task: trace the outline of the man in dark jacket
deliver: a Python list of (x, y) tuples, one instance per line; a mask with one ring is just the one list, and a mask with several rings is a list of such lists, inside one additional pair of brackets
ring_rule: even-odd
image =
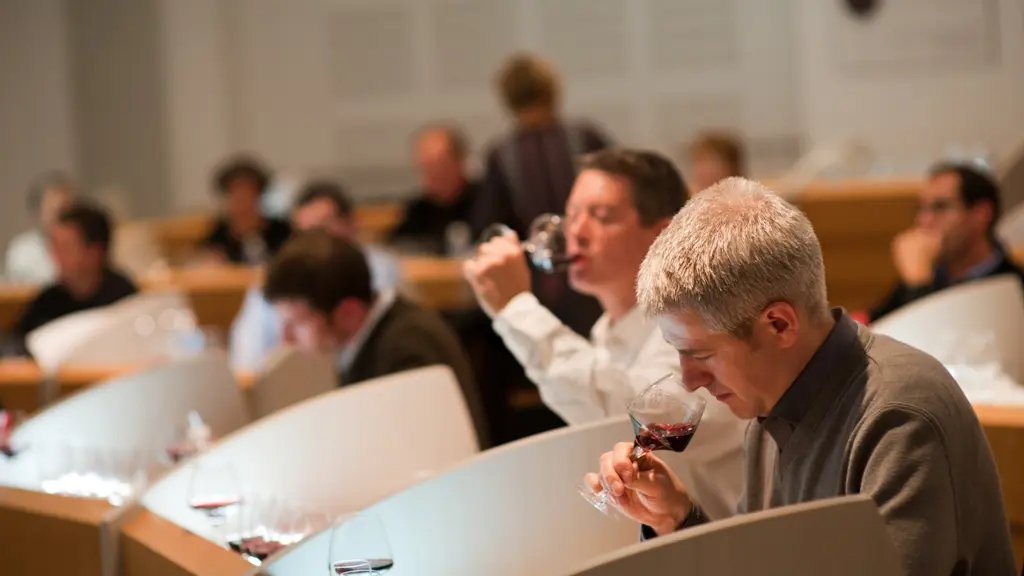
[(893, 243), (893, 258), (900, 277), (899, 282), (881, 302), (870, 311), (870, 319), (874, 321), (910, 302), (956, 284), (1003, 274), (1012, 274), (1022, 279), (1022, 271), (1011, 261), (1010, 256), (994, 236), (994, 227), (1000, 216), (1000, 195), (996, 183), (986, 174), (970, 164), (940, 164), (931, 171), (929, 181), (922, 192), (915, 226), (899, 235)]
[(373, 292), (368, 261), (355, 243), (322, 230), (311, 230), (298, 235), (288, 242), (270, 264), (264, 289), (265, 296), (275, 307), (282, 322), (284, 341), (300, 348), (336, 354), (340, 385), (351, 384), (411, 369), (439, 364), (450, 366), (457, 377), (474, 420), (481, 446), (488, 446), (488, 434), (471, 368), (466, 354), (455, 334), (438, 315), (400, 297), (392, 290)]

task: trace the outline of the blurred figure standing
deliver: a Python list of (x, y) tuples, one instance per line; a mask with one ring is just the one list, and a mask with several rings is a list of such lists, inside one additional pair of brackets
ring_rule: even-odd
[(44, 175), (30, 187), (27, 200), (28, 210), (35, 220), (35, 227), (19, 235), (12, 240), (7, 249), (5, 277), (7, 281), (40, 284), (51, 282), (56, 278), (57, 270), (50, 253), (48, 237), (50, 228), (55, 222), (62, 209), (68, 204), (75, 194), (75, 185), (65, 173), (53, 172)]

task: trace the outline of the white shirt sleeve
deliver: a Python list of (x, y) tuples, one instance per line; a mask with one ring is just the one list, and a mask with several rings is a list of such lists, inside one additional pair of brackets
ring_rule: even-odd
[(31, 231), (22, 234), (13, 239), (8, 246), (5, 259), (5, 279), (10, 282), (25, 282), (43, 284), (53, 281), (56, 276), (55, 266), (50, 256), (45, 237), (37, 232)]
[(261, 289), (253, 287), (247, 293), (241, 309), (232, 324), (230, 338), (230, 354), (232, 366), (237, 370), (255, 371), (261, 369), (269, 353), (279, 344), (280, 336), (279, 320), (273, 307), (264, 297)]
[(522, 293), (513, 298), (494, 319), (494, 329), (524, 368), (528, 376), (538, 387), (545, 404), (570, 424), (581, 424), (601, 420), (611, 416), (625, 414), (629, 402), (649, 384), (668, 373), (679, 374), (679, 365), (675, 351), (662, 341), (657, 331), (645, 342), (631, 367), (609, 362), (607, 353), (563, 324), (530, 293)]
[[(570, 424), (582, 424), (626, 413), (629, 402), (651, 383), (669, 373), (680, 375), (678, 352), (667, 344), (657, 328), (639, 336), (645, 339), (630, 365), (610, 362), (607, 351), (580, 336), (564, 325), (531, 294), (525, 293), (516, 296), (494, 319), (494, 328), (511, 352), (524, 367), (528, 376), (538, 387), (545, 404)], [(682, 455), (667, 454), (666, 458), (702, 508), (712, 520), (733, 515), (743, 486), (742, 445), (747, 422), (736, 417), (728, 407), (715, 399), (702, 389), (695, 393), (706, 399), (705, 413), (691, 444)]]

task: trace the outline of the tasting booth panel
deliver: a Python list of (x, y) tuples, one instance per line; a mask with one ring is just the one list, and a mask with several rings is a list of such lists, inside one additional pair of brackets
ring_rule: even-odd
[(264, 369), (258, 374), (248, 391), (249, 411), (255, 420), (308, 399), (335, 390), (337, 386), (337, 378), (332, 358), (325, 355), (314, 355), (290, 347), (282, 346), (272, 352)]
[(831, 576), (898, 576), (902, 574), (902, 564), (875, 505), (868, 496), (856, 495), (784, 507), (725, 519), (631, 546), (585, 564), (581, 568), (561, 573), (565, 576), (627, 576), (671, 572), (696, 576), (719, 576), (725, 574), (757, 574), (763, 576), (790, 576), (796, 574), (827, 574)]
[(141, 502), (147, 510), (194, 533), (218, 541), (206, 517), (190, 507), (190, 501), (205, 495), (190, 495), (190, 481), (197, 470), (215, 468), (231, 471), (237, 493), (228, 495), (245, 503), (245, 499), (273, 497), (291, 505), (335, 516), (363, 508), (477, 453), (479, 448), (470, 416), (455, 376), (448, 367), (434, 366), (405, 372), (349, 386), (310, 399), (273, 414), (225, 438), (206, 451), (168, 474), (145, 493)]
[[(86, 498), (66, 495), (69, 490), (87, 490), (85, 477), (110, 478), (122, 473), (133, 478), (153, 477), (160, 472), (158, 462), (165, 447), (183, 427), (189, 410), (200, 411), (215, 434), (225, 434), (245, 425), (248, 419), (244, 400), (222, 355), (201, 355), (107, 381), (55, 404), (18, 426), (9, 443), (17, 454), (0, 465), (0, 525), (16, 534), (0, 539), (0, 554), (5, 566), (33, 566), (23, 574), (68, 573), (71, 564), (75, 573), (90, 574), (112, 569), (115, 535), (111, 528), (126, 510), (132, 496), (125, 494)], [(31, 534), (32, 546), (23, 545)], [(67, 551), (74, 551), (74, 559), (68, 557)]]
[[(383, 525), (395, 562), (389, 575), (402, 576), (437, 574), (485, 574), (489, 576), (556, 575), (593, 558), (636, 542), (640, 534), (636, 524), (603, 516), (576, 492), (584, 476), (608, 447), (633, 435), (628, 419), (621, 417), (593, 424), (564, 428), (489, 450), (467, 462), (368, 508), (364, 513), (376, 515)], [(327, 529), (273, 558), (257, 573), (272, 576), (300, 576), (323, 573), (330, 553), (331, 529)]]

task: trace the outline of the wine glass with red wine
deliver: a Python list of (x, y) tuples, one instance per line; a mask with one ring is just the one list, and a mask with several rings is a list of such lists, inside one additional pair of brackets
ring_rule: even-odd
[[(685, 450), (695, 434), (705, 408), (705, 400), (687, 390), (677, 375), (669, 374), (650, 385), (632, 400), (627, 410), (634, 430), (634, 446), (629, 458), (641, 468), (644, 466), (643, 457), (656, 450), (668, 450), (679, 453)], [(579, 486), (579, 493), (598, 510), (608, 515), (619, 506), (617, 500), (607, 489), (602, 478), (603, 489), (595, 494), (588, 486)]]
[(369, 512), (342, 517), (331, 532), (328, 563), (329, 574), (333, 576), (342, 575), (378, 575), (387, 573), (395, 565), (384, 526), (378, 515)]
[(220, 527), (229, 513), (242, 502), (241, 494), (237, 477), (229, 464), (221, 461), (197, 462), (192, 466), (192, 474), (187, 495), (189, 507), (205, 515), (213, 528)]
[[(563, 227), (563, 217), (555, 214), (542, 214), (533, 221), (530, 227), (527, 239), (520, 244), (533, 266), (548, 274), (565, 271), (575, 258), (567, 253), (567, 247)], [(496, 237), (505, 236), (512, 234), (512, 229), (506, 225), (498, 223), (490, 226), (481, 234), (480, 243), (486, 242)]]

